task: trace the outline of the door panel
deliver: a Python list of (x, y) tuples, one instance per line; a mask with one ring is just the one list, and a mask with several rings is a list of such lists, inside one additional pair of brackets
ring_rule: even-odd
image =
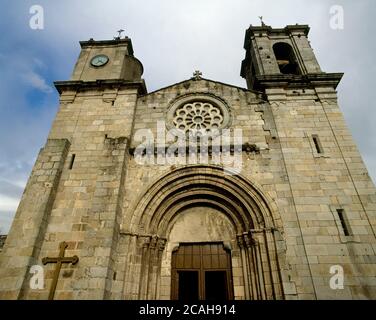
[(223, 301), (228, 300), (227, 293), (227, 280), (226, 271), (205, 271), (205, 300), (214, 301)]
[(199, 272), (197, 271), (178, 271), (178, 299), (181, 301), (195, 301), (199, 300)]
[(229, 300), (233, 299), (232, 277), (231, 270), (231, 258), (230, 253), (225, 250), (222, 243), (199, 243), (195, 244), (180, 244), (179, 249), (172, 254), (172, 284), (171, 299), (196, 300)]

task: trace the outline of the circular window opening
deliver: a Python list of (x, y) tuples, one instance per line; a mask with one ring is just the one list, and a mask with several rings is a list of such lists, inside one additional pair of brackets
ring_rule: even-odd
[(218, 132), (219, 130), (228, 127), (230, 120), (230, 115), (228, 107), (223, 101), (211, 96), (197, 95), (198, 96), (181, 98), (172, 105), (168, 112), (169, 127), (171, 129), (175, 128), (181, 131), (186, 135), (202, 136), (207, 135), (214, 131)]

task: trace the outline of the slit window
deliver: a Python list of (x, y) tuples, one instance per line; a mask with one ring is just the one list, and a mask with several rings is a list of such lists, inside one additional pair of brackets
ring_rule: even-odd
[(351, 234), (349, 226), (346, 218), (345, 213), (343, 209), (337, 209), (337, 214), (339, 218), (343, 231), (345, 236), (350, 236)]
[(70, 171), (73, 167), (76, 155), (74, 154), (72, 154), (70, 163), (69, 167)]
[(312, 135), (312, 139), (315, 147), (315, 149), (318, 154), (320, 154), (324, 153), (322, 146), (319, 139), (318, 135)]

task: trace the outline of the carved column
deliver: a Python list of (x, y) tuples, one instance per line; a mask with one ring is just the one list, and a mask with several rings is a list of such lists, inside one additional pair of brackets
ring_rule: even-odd
[(274, 254), (272, 255), (271, 256), (274, 261), (275, 267), (275, 272), (273, 269), (273, 275), (275, 286), (276, 295), (276, 299), (285, 299), (283, 290), (282, 281), (282, 272), (281, 267), (280, 260), (283, 256), (282, 252), (278, 251), (277, 243), (277, 239), (281, 236), (279, 231), (276, 229), (272, 229), (271, 232), (271, 237), (273, 242)]
[(151, 239), (151, 238), (152, 237), (148, 236), (147, 237), (143, 237), (143, 239), (141, 245), (141, 259), (139, 281), (140, 285), (139, 290), (139, 294), (138, 298), (144, 300), (147, 298), (147, 289), (149, 273), (149, 268), (150, 252), (149, 247)]
[(250, 278), (250, 282), (251, 298), (252, 299), (256, 300), (261, 298), (259, 281), (256, 267), (256, 263), (255, 259), (254, 254), (255, 241), (252, 239), (252, 235), (250, 234), (245, 234), (244, 237), (245, 243), (247, 250), (247, 257), (249, 262), (249, 266), (248, 273)]
[(246, 248), (245, 246), (245, 242), (243, 238), (243, 235), (238, 235), (237, 238), (238, 245), (240, 250), (242, 266), (245, 294), (245, 299), (250, 299), (252, 298), (250, 293), (249, 268), (249, 262), (247, 258)]
[(158, 250), (157, 271), (156, 287), (155, 292), (155, 299), (159, 299), (160, 297), (161, 278), (162, 260), (163, 253), (166, 245), (167, 240), (165, 239), (159, 239), (157, 248)]
[(259, 285), (259, 291), (258, 295), (259, 299), (265, 300), (267, 299), (265, 283), (263, 258), (262, 251), (261, 249), (263, 244), (262, 237), (261, 238), (258, 231), (251, 230), (249, 233), (251, 234), (252, 240), (253, 256), (255, 268)]
[(159, 298), (159, 291), (160, 277), (162, 256), (166, 241), (166, 239), (160, 238), (156, 235), (151, 236), (143, 236), (139, 238), (139, 244), (138, 248), (140, 257), (139, 261), (138, 270), (133, 270), (137, 272), (139, 269), (139, 275), (138, 279), (139, 283), (138, 294), (138, 299), (146, 299), (153, 300)]
[(277, 295), (276, 290), (279, 286), (280, 280), (278, 271), (277, 259), (275, 251), (275, 247), (273, 233), (273, 229), (269, 228), (270, 229), (265, 229), (263, 230), (265, 245), (269, 267), (269, 272), (272, 292), (271, 292), (273, 299), (277, 299)]
[(274, 229), (270, 228), (263, 228), (259, 229), (252, 229), (247, 232), (237, 236), (238, 245), (240, 249), (243, 272), (244, 277), (245, 297), (247, 299), (257, 300), (278, 299), (284, 299), (283, 295), (281, 274), (279, 265), (275, 240), (274, 235)]
[(135, 288), (135, 277), (138, 281), (137, 273), (137, 269), (140, 264), (137, 264), (138, 244), (138, 237), (135, 235), (125, 235), (127, 238), (127, 244), (125, 248), (127, 255), (125, 260), (124, 277), (124, 281), (123, 296), (125, 300), (131, 300), (136, 299), (135, 293), (138, 292), (138, 288)]
[(149, 262), (149, 270), (147, 286), (147, 299), (151, 300), (155, 300), (156, 288), (157, 271), (158, 265), (158, 256), (159, 258), (158, 251), (158, 236), (154, 235), (153, 235), (150, 242), (149, 247), (149, 253), (150, 257)]

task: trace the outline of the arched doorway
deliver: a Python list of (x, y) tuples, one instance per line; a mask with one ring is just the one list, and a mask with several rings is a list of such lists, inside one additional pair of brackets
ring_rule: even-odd
[[(194, 288), (199, 299), (207, 298), (206, 291), (211, 289), (206, 284), (216, 279), (226, 286), (225, 294), (227, 299), (283, 299), (281, 268), (284, 258), (283, 240), (281, 236), (281, 221), (274, 204), (263, 195), (259, 188), (242, 177), (228, 175), (219, 167), (197, 165), (178, 169), (169, 173), (147, 189), (136, 206), (132, 210), (133, 214), (129, 224), (129, 233), (127, 241), (130, 258), (126, 264), (124, 294), (125, 299), (162, 299), (179, 298), (179, 286), (176, 282), (177, 272), (181, 272), (181, 282), (196, 278), (198, 285)], [(222, 253), (230, 259), (228, 264), (221, 266), (211, 261), (211, 266), (202, 262), (204, 256), (211, 252), (211, 245), (215, 251), (222, 247)], [(179, 254), (185, 255), (190, 262), (177, 267), (175, 258)], [(201, 260), (200, 264), (193, 265), (194, 255)], [(219, 272), (209, 274), (210, 270)], [(195, 273), (183, 273), (190, 270)], [(209, 257), (215, 260), (220, 257)]]
[[(231, 249), (235, 244), (231, 242), (236, 238), (235, 228), (231, 222), (223, 212), (213, 204), (197, 201), (180, 211), (176, 216), (168, 237), (166, 251), (162, 259), (165, 270), (161, 270), (168, 282), (168, 275), (171, 274), (171, 299), (178, 300), (229, 300), (233, 299), (233, 288), (232, 265)], [(168, 260), (171, 255), (171, 272), (169, 272), (169, 265)], [(233, 257), (235, 266), (239, 264), (236, 257)]]

